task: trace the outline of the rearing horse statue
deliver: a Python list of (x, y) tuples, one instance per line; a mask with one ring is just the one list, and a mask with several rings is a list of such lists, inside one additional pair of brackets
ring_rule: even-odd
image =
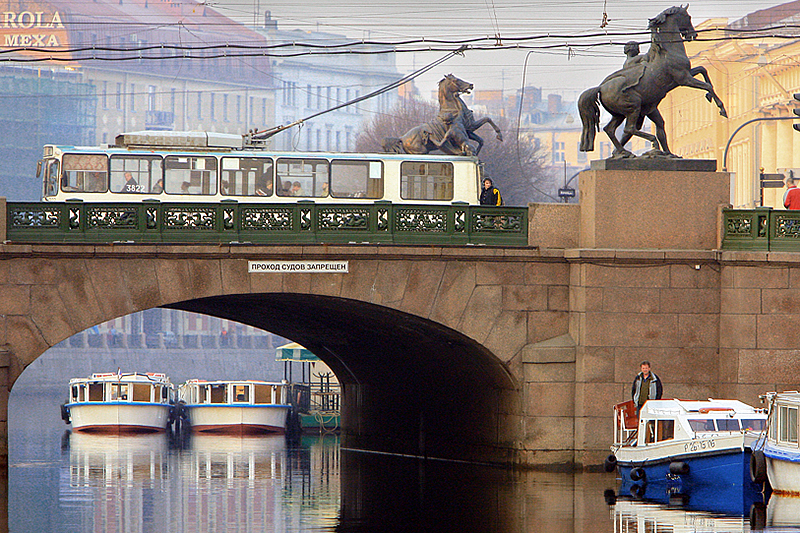
[[(502, 132), (489, 116), (476, 120), (473, 113), (461, 99), (460, 94), (468, 94), (473, 88), (473, 84), (448, 74), (439, 83), (438, 97), (440, 109), (436, 118), (432, 121), (413, 128), (399, 138), (385, 138), (383, 145), (385, 152), (417, 154), (426, 154), (437, 149), (448, 155), (478, 155), (484, 143), (483, 139), (474, 132), (486, 123), (494, 127), (498, 140), (503, 141)], [(469, 141), (478, 143), (477, 149), (473, 149)]]
[[(583, 126), (580, 149), (585, 152), (593, 151), (595, 134), (599, 127), (600, 112), (598, 102), (613, 116), (604, 129), (614, 145), (613, 158), (634, 157), (632, 153), (623, 147), (633, 135), (652, 142), (654, 150), (645, 155), (657, 155), (677, 157), (669, 151), (663, 117), (656, 107), (668, 92), (679, 86), (691, 87), (706, 91), (706, 100), (715, 102), (722, 117), (728, 117), (723, 103), (714, 91), (706, 69), (701, 66), (692, 68), (683, 42), (693, 40), (697, 35), (687, 11), (688, 5), (668, 8), (656, 17), (648, 21), (651, 32), (651, 45), (646, 56), (634, 64), (610, 75), (597, 87), (585, 91), (579, 98), (578, 107)], [(641, 130), (645, 116), (655, 125), (656, 135)], [(617, 137), (616, 130), (625, 121), (625, 125), (621, 138)], [(703, 76), (704, 82), (693, 77), (699, 74)]]

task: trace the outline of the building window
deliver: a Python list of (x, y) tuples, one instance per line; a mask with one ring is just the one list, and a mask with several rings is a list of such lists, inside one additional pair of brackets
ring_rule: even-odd
[(237, 95), (236, 98), (236, 121), (240, 123), (241, 121), (241, 95)]
[(175, 114), (176, 106), (176, 89), (171, 87), (170, 92), (170, 109), (174, 117)]
[(210, 120), (213, 121), (215, 120), (215, 94), (212, 92), (210, 95)]
[(135, 111), (135, 84), (132, 83), (130, 86), (130, 109), (131, 111)]
[(268, 119), (267, 112), (267, 98), (262, 98), (262, 111), (263, 123), (266, 125), (270, 124), (271, 121)]
[(153, 85), (148, 85), (148, 96), (147, 107), (148, 111), (156, 111), (156, 87)]
[(122, 102), (123, 102), (122, 89), (122, 85), (121, 83), (117, 83), (116, 98), (116, 108), (117, 110), (121, 110), (123, 105)]
[(198, 91), (197, 94), (197, 110), (196, 115), (198, 120), (202, 119), (202, 92)]
[(108, 83), (107, 81), (103, 81), (102, 92), (102, 105), (103, 109), (108, 109), (107, 100), (107, 87)]
[(307, 98), (306, 107), (311, 109), (312, 105), (312, 87), (309, 83), (306, 88)]
[(222, 102), (223, 110), (223, 121), (228, 122), (228, 95), (224, 93), (223, 98), (223, 104)]

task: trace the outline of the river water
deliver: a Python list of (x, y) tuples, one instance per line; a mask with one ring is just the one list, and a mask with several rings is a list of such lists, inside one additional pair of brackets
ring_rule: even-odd
[[(693, 506), (692, 495), (635, 500), (628, 489), (619, 487), (613, 474), (595, 473), (516, 472), (454, 463), (428, 462), (341, 449), (337, 435), (307, 436), (290, 445), (281, 437), (195, 437), (182, 449), (170, 447), (165, 436), (95, 436), (69, 433), (60, 418), (59, 405), (64, 399), (53, 395), (13, 394), (9, 405), (10, 451), (9, 486), (9, 531), (14, 532), (308, 532), (533, 532), (652, 533), (673, 532), (751, 532), (750, 508), (737, 515), (713, 513), (715, 504), (703, 498), (704, 509)], [(800, 531), (800, 500), (774, 498), (754, 515), (755, 525), (774, 531)]]

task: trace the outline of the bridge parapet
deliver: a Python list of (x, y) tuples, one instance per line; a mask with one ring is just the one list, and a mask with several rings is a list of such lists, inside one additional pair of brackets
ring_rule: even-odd
[(102, 243), (106, 242), (239, 243), (265, 244), (280, 243), (376, 243), (420, 244), (481, 244), (526, 246), (528, 242), (528, 209), (524, 207), (491, 207), (462, 204), (442, 205), (412, 205), (377, 202), (373, 204), (322, 204), (300, 201), (295, 204), (231, 203), (206, 204), (198, 203), (144, 203), (27, 203), (9, 202), (6, 207), (6, 240), (20, 243), (41, 242)]

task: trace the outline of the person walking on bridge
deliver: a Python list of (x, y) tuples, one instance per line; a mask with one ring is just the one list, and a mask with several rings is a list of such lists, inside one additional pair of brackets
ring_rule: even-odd
[(483, 183), (484, 187), (480, 195), (480, 204), (483, 205), (502, 206), (503, 204), (502, 198), (499, 190), (493, 186), (493, 181), (489, 178), (485, 178)]

